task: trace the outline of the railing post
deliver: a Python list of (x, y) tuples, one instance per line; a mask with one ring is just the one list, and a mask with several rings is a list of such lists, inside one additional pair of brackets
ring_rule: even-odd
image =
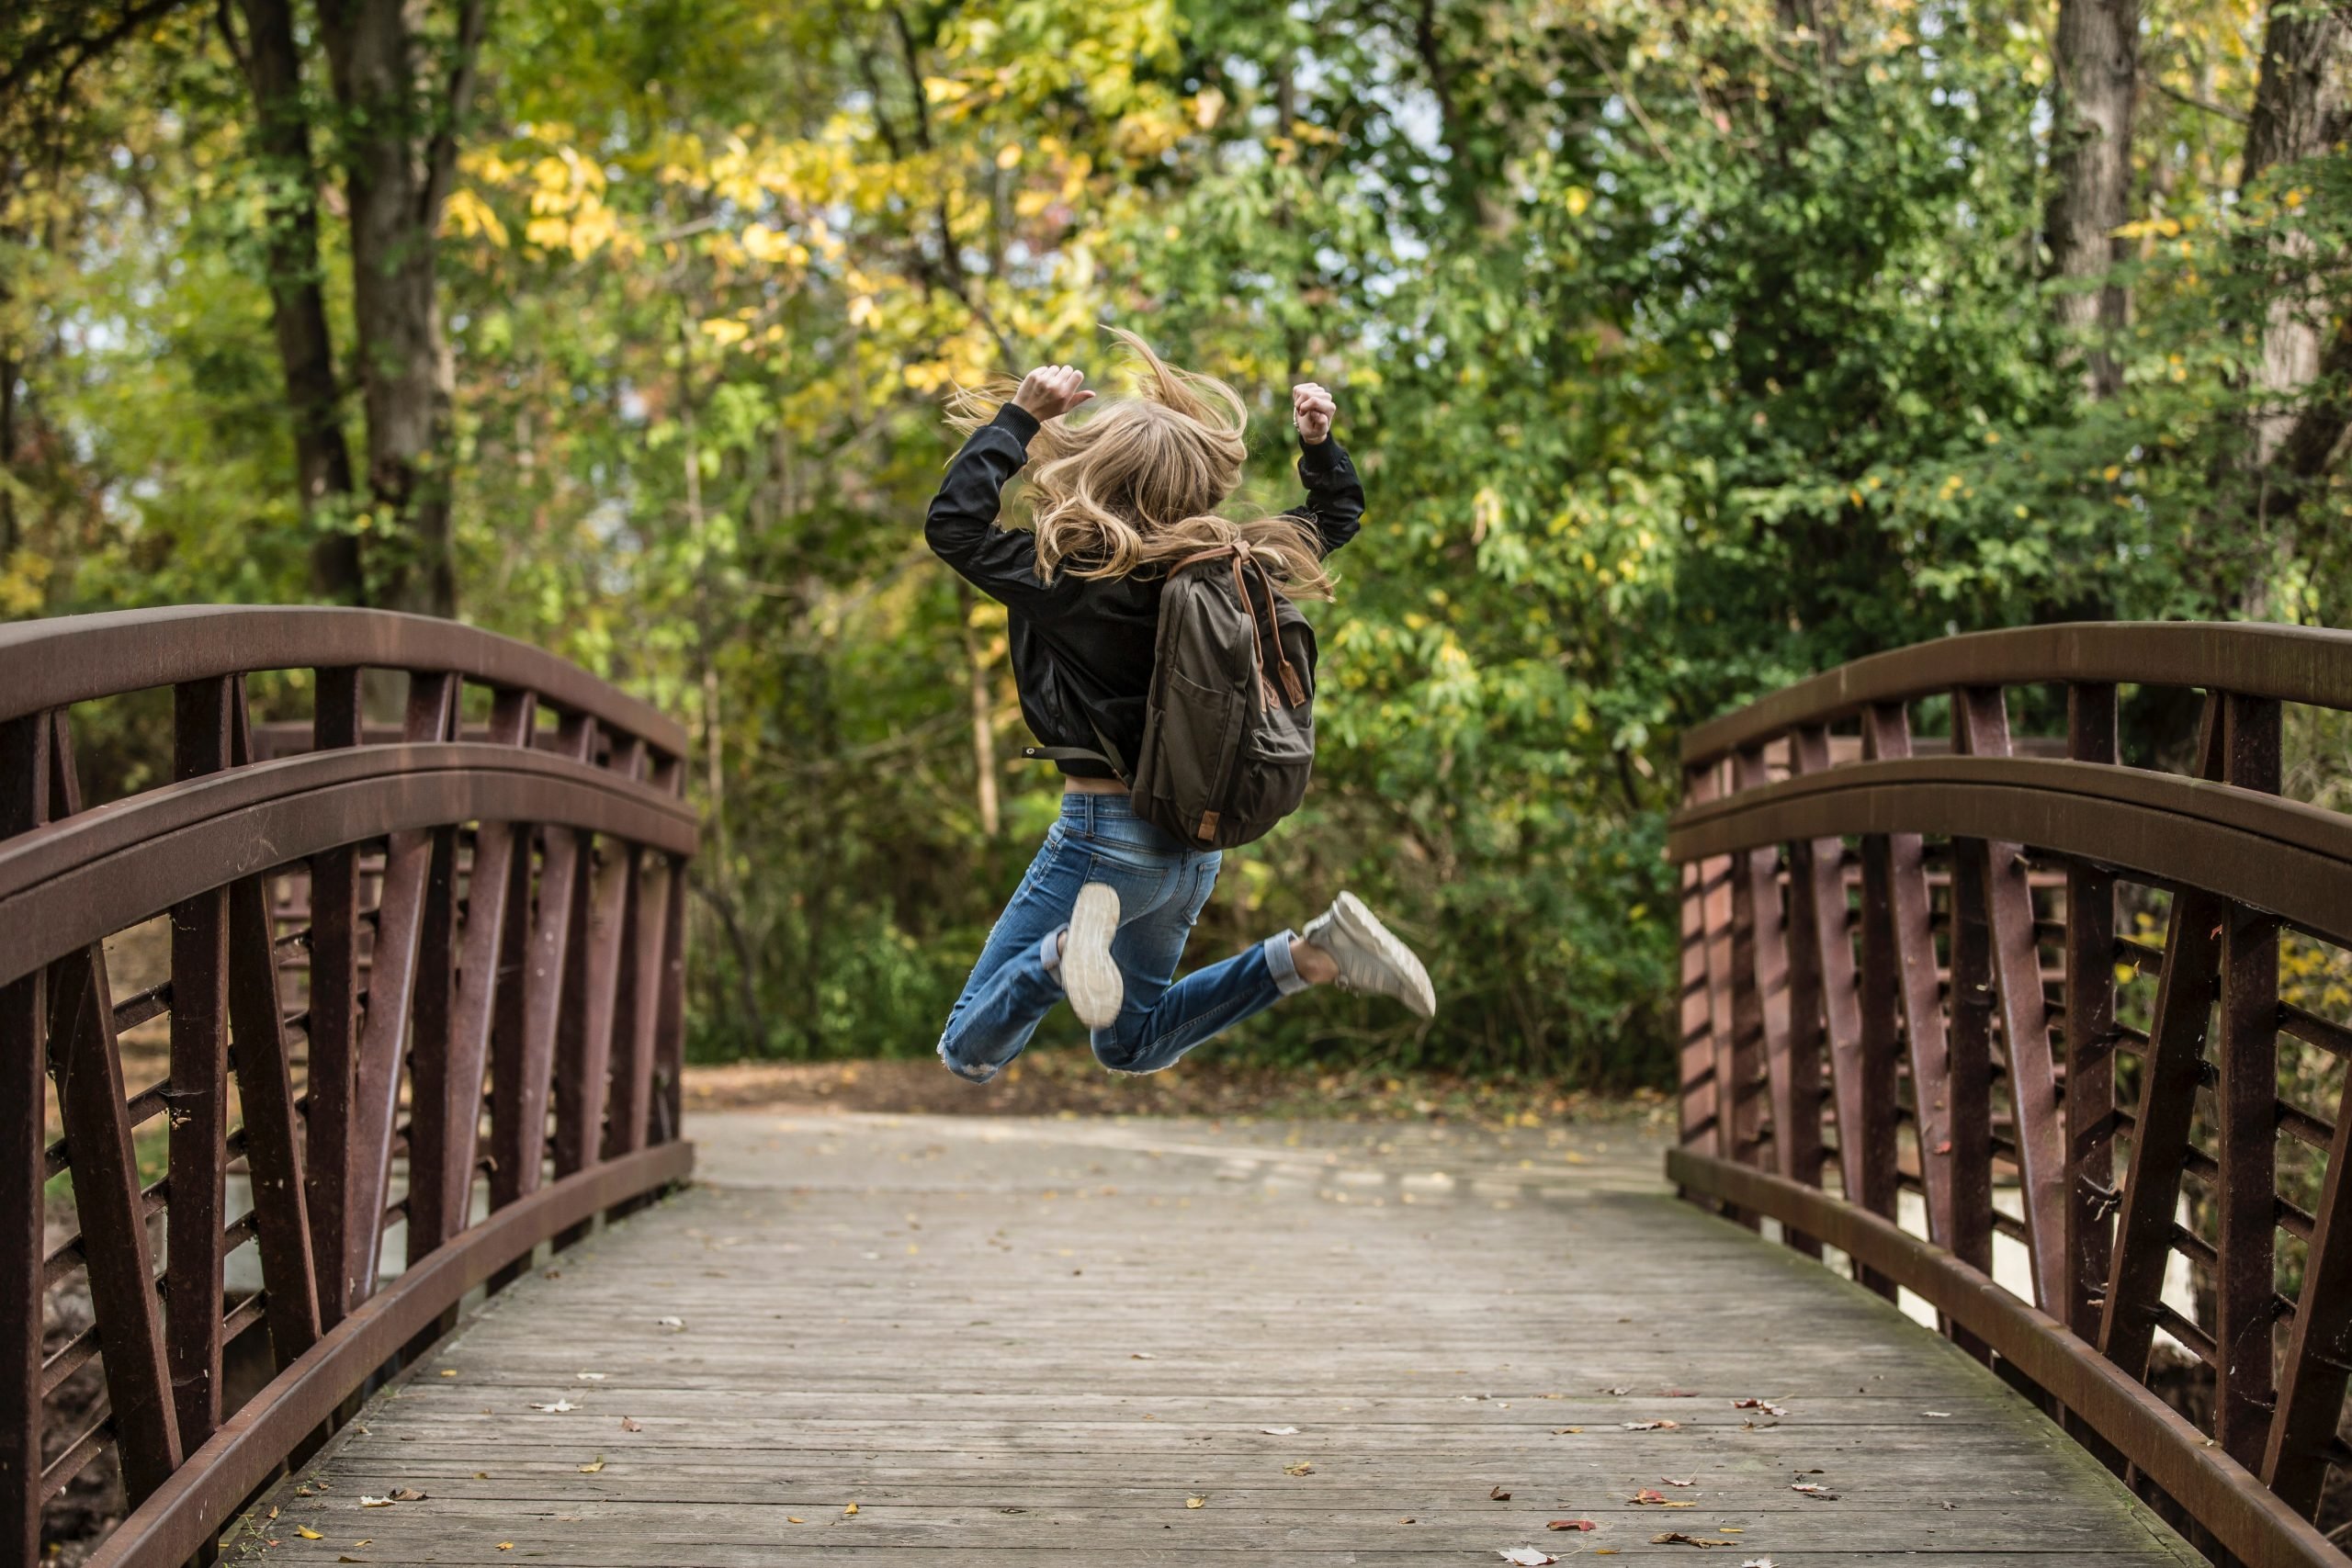
[[(1715, 1061), (1708, 945), (1707, 901), (1710, 895), (1704, 860), (1689, 860), (1680, 865), (1680, 948), (1679, 1143), (1691, 1147), (1702, 1136), (1710, 1140), (1713, 1153), (1723, 1154), (1726, 1147), (1723, 1089), (1714, 1080)], [(1685, 768), (1683, 802), (1686, 809), (1706, 804), (1716, 798), (1718, 769), (1711, 766)]]
[[(348, 1261), (354, 1227), (373, 1228), (352, 1208), (357, 1153), (353, 1139), (360, 1009), (357, 848), (345, 845), (311, 857), (307, 1038), (308, 1111), (305, 1121), (304, 1176), (321, 1326), (332, 1329), (356, 1303), (350, 1288)], [(317, 669), (312, 747), (320, 751), (361, 745), (364, 732), (360, 670), (352, 666)]]
[[(222, 1259), (228, 1120), (228, 890), (224, 886), (183, 901), (171, 911), (170, 1089), (166, 1283), (170, 1364), (181, 1444), (192, 1450), (210, 1436), (221, 1417), (223, 1282)], [(182, 684), (175, 692), (175, 778), (182, 782), (220, 772), (231, 763), (231, 730), (242, 682), (232, 676)]]
[[(2115, 878), (2076, 858), (2068, 863), (2064, 940), (2066, 1068), (2064, 1111), (2068, 1147), (2064, 1305), (2058, 1314), (2085, 1341), (2096, 1344), (2112, 1248), (2115, 1022)], [(2112, 764), (2120, 760), (2116, 688), (2112, 683), (2074, 682), (2068, 686), (2068, 751), (2075, 761)]]
[[(0, 1556), (28, 1564), (40, 1561), (43, 1458), (43, 1357), (42, 1266), (46, 1247), (44, 1217), (45, 1131), (40, 1109), (45, 1102), (46, 976), (39, 971), (0, 987), (0, 1102), (21, 1108), (0, 1117), (0, 1215), (15, 1216), (0, 1238), (0, 1280), (9, 1281), (0, 1302)], [(0, 840), (31, 831), (47, 821), (50, 715), (42, 712), (0, 723)]]
[[(2278, 1117), (2277, 1044), (2279, 926), (2274, 918), (2232, 902), (2222, 938), (2217, 1083), (2218, 1136), (2216, 1322), (2216, 1438), (2233, 1457), (2252, 1468), (2262, 1463), (2274, 1407), (2273, 1353)], [(2223, 782), (2235, 787), (2276, 795), (2281, 783), (2281, 716), (2278, 703), (2229, 694), (2222, 700)]]
[[(1947, 1077), (1944, 1082), (1945, 1146), (1949, 1152), (1951, 1227), (1942, 1241), (1959, 1258), (1989, 1274), (1992, 1269), (1992, 1045), (1995, 976), (1987, 845), (1982, 839), (1954, 838), (1950, 841), (1948, 1037)], [(1964, 689), (1951, 693), (1953, 752), (1970, 755), (1974, 730), (1974, 694)], [(1924, 1101), (1929, 1086), (1915, 1082), (1915, 1093)]]

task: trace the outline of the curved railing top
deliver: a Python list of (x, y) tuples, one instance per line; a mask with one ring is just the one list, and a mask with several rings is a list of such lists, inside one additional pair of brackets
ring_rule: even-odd
[(1680, 756), (1686, 767), (1702, 766), (1803, 725), (1831, 723), (1850, 717), (1868, 705), (1940, 694), (1960, 687), (2027, 685), (2065, 682), (2105, 682), (2216, 689), (2272, 700), (2339, 708), (2352, 707), (2352, 632), (2272, 625), (2171, 622), (2080, 622), (1965, 634), (1864, 658), (1802, 681), (1687, 731)]
[[(438, 1336), (468, 1292), (514, 1278), (540, 1243), (559, 1243), (685, 1176), (693, 1155), (679, 1134), (686, 882), (698, 825), (683, 794), (684, 732), (673, 720), (560, 658), (479, 629), (403, 615), (347, 609), (186, 607), (0, 626), (0, 1212), (16, 1217), (0, 1251), (0, 1563), (42, 1559), (44, 1508), (95, 1464), (118, 1468), (130, 1512), (86, 1560), (95, 1568), (167, 1568), (211, 1558), (220, 1530), (271, 1474), (349, 1416), (351, 1396)], [(93, 766), (76, 759), (77, 703), (167, 688), (169, 719), (142, 711)], [(255, 722), (245, 676), (307, 670)]]
[[(1681, 1138), (1668, 1171), (1682, 1190), (1752, 1224), (1767, 1217), (1813, 1256), (1835, 1247), (1872, 1288), (1917, 1292), (1962, 1345), (2066, 1410), (2070, 1426), (2238, 1562), (2343, 1568), (2348, 1561), (2314, 1521), (2334, 1475), (2352, 1474), (2352, 1449), (2339, 1437), (2352, 1359), (2352, 1032), (2342, 998), (2352, 972), (2352, 813), (2281, 797), (2295, 739), (2283, 716), (2290, 705), (2352, 710), (2352, 633), (2263, 626), (2111, 623), (2055, 626), (1957, 637), (1866, 659), (1789, 687), (1690, 731), (1683, 747), (1685, 798), (1668, 831), (1682, 886)], [(2125, 762), (2120, 687), (2201, 688), (2202, 715), (2186, 773)], [(2064, 737), (2012, 734), (2009, 687), (2064, 687)], [(2159, 1336), (2211, 1393), (2193, 1421), (2160, 1396)], [(1948, 736), (1914, 736), (1914, 705), (1940, 696)]]
[(397, 612), (339, 607), (181, 606), (107, 613), (0, 626), (0, 663), (9, 677), (0, 687), (0, 723), (85, 700), (226, 675), (264, 671), (352, 667), (450, 673), (489, 686), (529, 689), (549, 707), (594, 718), (673, 757), (684, 752), (687, 738), (680, 723), (565, 660), (526, 643), (465, 625)]

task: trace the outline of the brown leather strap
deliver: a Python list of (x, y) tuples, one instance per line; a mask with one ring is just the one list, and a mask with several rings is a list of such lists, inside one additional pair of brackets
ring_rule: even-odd
[[(1242, 608), (1251, 622), (1261, 678), (1260, 692), (1261, 705), (1268, 688), (1262, 673), (1267, 664), (1265, 632), (1249, 588), (1244, 567), (1254, 567), (1267, 593), (1267, 618), (1274, 619), (1277, 592), (1265, 567), (1256, 559), (1247, 541), (1238, 540), (1178, 560), (1170, 569), (1170, 577), (1189, 568), (1221, 558), (1230, 558), (1233, 578)], [(1283, 690), (1290, 706), (1297, 706), (1306, 701), (1305, 688), (1280, 643), (1278, 624), (1274, 654), (1282, 673)]]

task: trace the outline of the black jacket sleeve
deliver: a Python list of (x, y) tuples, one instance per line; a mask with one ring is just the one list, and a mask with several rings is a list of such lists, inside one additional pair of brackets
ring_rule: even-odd
[(991, 423), (973, 433), (952, 462), (926, 515), (926, 539), (935, 553), (975, 586), (1008, 605), (1028, 609), (1050, 592), (1035, 572), (1035, 541), (1031, 534), (997, 527), (1002, 489), (1027, 460), (1027, 445), (1041, 426), (1027, 412), (1009, 403), (1001, 407)]
[(1364, 492), (1351, 457), (1336, 440), (1328, 437), (1320, 445), (1302, 445), (1296, 470), (1306, 491), (1305, 502), (1294, 512), (1309, 522), (1320, 539), (1322, 553), (1327, 556), (1350, 541), (1358, 533), (1365, 504)]

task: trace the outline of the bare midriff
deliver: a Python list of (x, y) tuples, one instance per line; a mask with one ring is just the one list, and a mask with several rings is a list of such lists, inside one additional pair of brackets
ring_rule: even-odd
[(1129, 794), (1126, 784), (1116, 779), (1099, 779), (1065, 776), (1065, 793), (1104, 794)]

